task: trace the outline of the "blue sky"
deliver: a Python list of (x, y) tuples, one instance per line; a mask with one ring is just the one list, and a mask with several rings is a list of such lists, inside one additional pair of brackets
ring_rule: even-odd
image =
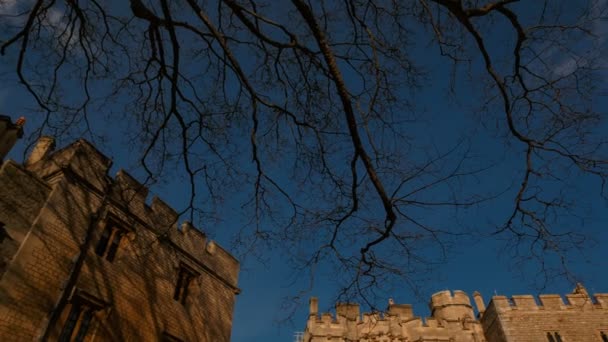
[[(389, 283), (386, 298), (375, 304), (383, 308), (389, 296), (399, 303), (413, 303), (416, 315), (427, 316), (429, 312), (426, 304), (432, 293), (447, 289), (481, 292), (487, 302), (493, 294), (505, 295), (549, 293), (563, 294), (572, 290), (573, 284), (566, 278), (551, 279), (542, 290), (535, 287), (537, 272), (527, 264), (522, 267), (513, 264), (511, 250), (504, 250), (505, 242), (488, 236), (488, 232), (501, 223), (511, 208), (514, 193), (508, 191), (491, 202), (454, 212), (420, 212), (431, 222), (449, 226), (470, 228), (479, 232), (454, 241), (445, 262), (432, 266), (432, 272), (419, 275), (424, 279), (418, 293), (413, 293), (407, 284)], [(450, 62), (439, 57), (436, 46), (421, 44), (413, 55), (424, 61), (429, 83), (415, 94), (417, 116), (421, 119), (413, 125), (412, 140), (421, 145), (453, 146), (464, 137), (480, 160), (492, 161), (493, 166), (479, 177), (463, 183), (457, 191), (475, 190), (481, 193), (496, 193), (519, 181), (518, 165), (522, 163), (520, 146), (505, 146), (507, 140), (500, 137), (501, 120), (479, 114), (481, 87), (476, 85), (480, 72), (472, 71), (474, 79), (450, 93)], [(293, 332), (304, 329), (307, 316), (306, 298), (311, 295), (318, 296), (321, 310), (331, 310), (337, 288), (334, 279), (338, 277), (330, 266), (323, 266), (295, 312), (292, 323), (283, 322), (286, 314), (286, 298), (308, 288), (307, 279), (298, 275), (279, 246), (270, 246), (262, 251), (260, 258), (250, 255), (243, 259), (239, 285), (242, 291), (237, 300), (233, 324), (233, 342), (258, 341), (291, 341)], [(592, 239), (585, 250), (573, 252), (568, 262), (573, 274), (586, 285), (590, 293), (608, 291), (608, 255), (605, 245), (608, 240), (608, 202), (598, 195), (600, 183), (591, 177), (574, 177), (567, 185), (579, 205), (578, 218), (563, 218), (574, 227), (578, 227)], [(137, 163), (137, 146), (130, 145), (126, 135), (127, 124), (119, 113), (123, 108), (107, 104), (96, 107), (91, 123), (105, 138), (95, 140), (101, 151), (114, 159), (113, 174), (121, 167), (141, 178), (143, 174)], [(26, 135), (40, 124), (41, 117), (32, 98), (20, 87), (11, 71), (16, 56), (9, 54), (0, 58), (0, 113), (14, 117), (26, 116)], [(247, 218), (239, 213), (239, 194), (229, 194), (238, 200), (227, 200), (223, 206), (215, 207), (217, 220), (202, 224), (202, 229), (228, 249), (232, 244), (234, 235), (245, 223)], [(189, 195), (184, 179), (176, 176), (153, 186), (150, 190), (178, 209), (183, 208)], [(597, 132), (608, 132), (607, 116), (608, 102), (605, 95), (594, 98), (594, 106), (604, 119)], [(566, 72), (571, 66), (571, 59), (556, 56), (555, 72)], [(608, 26), (605, 21), (594, 29), (605, 49)], [(10, 154), (10, 158), (21, 161), (26, 143), (23, 139)], [(68, 144), (72, 137), (61, 137), (58, 146)], [(347, 72), (344, 77), (355, 85), (354, 75)], [(606, 93), (606, 82), (600, 82), (600, 92)], [(445, 188), (430, 194), (441, 198)], [(466, 78), (468, 70), (459, 70), (457, 75)], [(606, 6), (606, 1), (598, 1), (599, 6)], [(608, 80), (605, 70), (600, 76)], [(476, 59), (471, 65), (478, 66)]]
[[(432, 293), (446, 289), (460, 289), (470, 294), (474, 291), (480, 291), (487, 302), (494, 293), (501, 295), (549, 293), (563, 294), (572, 290), (572, 284), (564, 279), (550, 282), (545, 290), (540, 291), (530, 284), (530, 274), (522, 276), (510, 266), (508, 253), (499, 253), (502, 243), (492, 243), (485, 239), (478, 241), (466, 238), (450, 255), (446, 263), (437, 266), (419, 295), (414, 295), (404, 283), (402, 290), (395, 291), (391, 296), (399, 303), (413, 303), (417, 315), (429, 316), (427, 302)], [(293, 271), (280, 252), (271, 250), (265, 255), (266, 261), (260, 262), (254, 258), (245, 259), (239, 282), (242, 292), (237, 298), (233, 327), (233, 342), (258, 341), (290, 341), (293, 332), (304, 329), (308, 309), (305, 303), (298, 309), (291, 322), (283, 322), (285, 312), (283, 308), (285, 297), (290, 296), (300, 289), (302, 284), (293, 284)], [(573, 270), (580, 276), (591, 293), (608, 291), (608, 257), (605, 246), (608, 239), (608, 203), (600, 201), (591, 204), (588, 219), (584, 228), (597, 242), (582, 254), (574, 254)], [(26, 134), (38, 118), (27, 108), (33, 106), (27, 96), (13, 86), (9, 87), (5, 84), (0, 90), (4, 95), (0, 103), (0, 112), (15, 118), (22, 115), (27, 118)], [(334, 306), (331, 302), (336, 290), (328, 277), (323, 277), (310, 293), (320, 298), (320, 308), (329, 311)], [(113, 169), (134, 167), (130, 155), (119, 143), (111, 142), (101, 150), (114, 159)], [(237, 216), (237, 223), (227, 218), (220, 225), (201, 228), (209, 232), (224, 246), (230, 246), (230, 232), (239, 224)], [(152, 189), (153, 192), (173, 205), (179, 208), (182, 198), (178, 183)], [(21, 140), (8, 157), (21, 161), (25, 141)], [(446, 118), (443, 127), (453, 127), (451, 120)], [(476, 213), (485, 217), (488, 213)], [(69, 142), (61, 141), (60, 146)], [(377, 303), (381, 308), (385, 303)], [(581, 192), (582, 197), (586, 196), (585, 192)]]

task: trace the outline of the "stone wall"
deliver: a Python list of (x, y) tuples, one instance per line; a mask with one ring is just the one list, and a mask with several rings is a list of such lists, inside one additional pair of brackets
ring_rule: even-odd
[(488, 306), (481, 319), (488, 341), (505, 342), (526, 342), (549, 341), (548, 332), (557, 341), (557, 333), (564, 342), (577, 342), (602, 341), (600, 333), (603, 332), (608, 335), (608, 294), (597, 294), (590, 296), (584, 291), (576, 291), (580, 293), (567, 294), (565, 303), (560, 295), (552, 294), (540, 295), (538, 299), (531, 295), (521, 295), (510, 298), (503, 296), (494, 296)]
[[(147, 189), (124, 171), (120, 171), (113, 179), (106, 174), (112, 162), (87, 142), (80, 140), (65, 148), (33, 159), (24, 167), (10, 161), (5, 162), (0, 170), (0, 220), (13, 238), (4, 240), (0, 246), (5, 262), (4, 273), (0, 279), (0, 341), (21, 341), (44, 338), (56, 339), (66, 323), (72, 306), (79, 301), (85, 300), (95, 306), (95, 316), (88, 330), (88, 336), (104, 340), (159, 340), (163, 333), (185, 341), (229, 341), (235, 296), (239, 291), (237, 285), (239, 264), (235, 259), (187, 221), (178, 226), (178, 214), (157, 197), (146, 205)], [(94, 251), (109, 223), (123, 234), (113, 261), (98, 255)], [(188, 293), (183, 303), (174, 299), (180, 268), (187, 268), (194, 276), (187, 289)]]
[(310, 302), (310, 313), (305, 332), (303, 342), (401, 342), (405, 341), (464, 342), (602, 342), (602, 332), (608, 339), (608, 294), (597, 294), (590, 296), (580, 284), (574, 292), (566, 295), (566, 302), (558, 295), (539, 295), (539, 303), (532, 295), (519, 295), (508, 298), (504, 296), (494, 296), (488, 305), (487, 310), (479, 292), (474, 294), (479, 319), (475, 318), (469, 295), (461, 291), (444, 291), (433, 294), (430, 301), (431, 317), (424, 319), (415, 316), (411, 305), (390, 303), (385, 313), (366, 313), (361, 317), (358, 304), (336, 304), (335, 315), (324, 313), (319, 315), (317, 298), (312, 298)]
[(430, 304), (433, 315), (425, 319), (415, 316), (410, 305), (390, 303), (385, 313), (365, 313), (360, 317), (358, 304), (336, 304), (336, 316), (329, 313), (324, 313), (319, 316), (317, 310), (318, 304), (316, 298), (311, 299), (309, 317), (304, 335), (304, 342), (350, 342), (354, 341), (363, 342), (399, 342), (403, 341), (466, 342), (481, 342), (485, 341), (480, 322), (474, 319), (473, 312), (468, 296), (463, 291), (444, 291), (434, 294)]

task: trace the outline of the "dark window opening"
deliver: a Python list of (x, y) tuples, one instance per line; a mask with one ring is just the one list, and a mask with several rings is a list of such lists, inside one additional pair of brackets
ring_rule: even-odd
[(559, 332), (555, 332), (551, 333), (552, 332), (547, 332), (547, 338), (549, 342), (563, 342), (563, 341)]
[(602, 342), (608, 342), (608, 335), (604, 332), (599, 333), (601, 334)]
[(95, 253), (100, 256), (105, 257), (109, 262), (113, 261), (116, 255), (117, 250), (121, 240), (125, 232), (114, 224), (110, 223), (106, 225), (106, 226), (99, 240), (95, 249)]
[(509, 304), (509, 306), (516, 306), (516, 305), (513, 298), (511, 297), (507, 297), (507, 300)]
[(82, 342), (85, 338), (96, 310), (92, 307), (82, 302), (74, 302), (72, 306), (70, 313), (62, 329), (59, 339), (60, 342)]
[(10, 238), (9, 234), (6, 231), (4, 227), (5, 227), (5, 225), (4, 223), (0, 221), (0, 243), (2, 243), (6, 237)]
[(194, 272), (189, 270), (184, 267), (180, 267), (178, 275), (178, 278), (174, 294), (174, 299), (180, 303), (185, 304), (186, 299), (188, 295), (188, 288), (191, 282), (195, 276)]
[(183, 342), (183, 340), (166, 332), (162, 334), (162, 342)]

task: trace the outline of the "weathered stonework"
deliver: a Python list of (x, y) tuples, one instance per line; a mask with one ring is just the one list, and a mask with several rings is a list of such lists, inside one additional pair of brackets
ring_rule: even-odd
[[(239, 292), (237, 285), (239, 266), (237, 260), (188, 222), (178, 223), (178, 213), (157, 197), (153, 198), (149, 206), (146, 202), (148, 189), (122, 170), (113, 179), (107, 175), (112, 162), (85, 140), (80, 140), (58, 151), (53, 151), (53, 144), (43, 139), (23, 166), (9, 160), (3, 163), (0, 170), (0, 222), (4, 224), (0, 246), (0, 341), (56, 340), (67, 331), (72, 331), (71, 340), (128, 341), (229, 341), (235, 297)], [(110, 253), (112, 241), (117, 241), (117, 248)], [(84, 336), (77, 336), (82, 329)]]
[[(481, 319), (488, 341), (495, 342), (535, 342), (539, 341), (564, 342), (601, 342), (608, 341), (608, 294), (596, 294), (591, 297), (583, 287), (578, 285), (574, 292), (566, 295), (566, 303), (559, 294), (539, 295), (540, 305), (534, 296), (528, 295), (513, 296), (509, 298), (502, 296), (494, 296), (487, 309), (483, 314)], [(604, 341), (602, 333), (606, 336)]]
[(580, 284), (572, 294), (565, 295), (569, 303), (564, 303), (560, 295), (540, 295), (541, 306), (537, 304), (534, 297), (529, 295), (513, 296), (512, 300), (502, 296), (494, 296), (486, 309), (482, 297), (475, 291), (474, 300), (479, 314), (475, 315), (468, 295), (461, 291), (442, 291), (433, 295), (430, 303), (431, 317), (424, 319), (415, 316), (410, 305), (390, 303), (386, 313), (366, 313), (361, 317), (358, 304), (337, 304), (335, 316), (329, 313), (324, 313), (319, 316), (317, 298), (312, 298), (310, 302), (310, 313), (302, 342), (309, 342), (488, 342), (608, 342), (608, 294), (597, 294), (592, 298)]
[(433, 295), (430, 304), (432, 312), (432, 317), (423, 319), (414, 315), (411, 305), (403, 304), (389, 304), (387, 311), (383, 313), (365, 313), (361, 319), (358, 304), (336, 304), (336, 317), (328, 313), (324, 313), (319, 317), (317, 310), (317, 298), (311, 298), (310, 313), (303, 341), (308, 342), (398, 342), (409, 341), (450, 342), (455, 341), (470, 342), (480, 342), (485, 341), (483, 332), (480, 322), (476, 319), (468, 296), (463, 291), (443, 291)]

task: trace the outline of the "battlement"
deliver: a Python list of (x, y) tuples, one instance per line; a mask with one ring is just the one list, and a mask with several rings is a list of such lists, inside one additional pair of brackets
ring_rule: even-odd
[[(396, 304), (391, 300), (385, 312), (360, 313), (359, 305), (355, 303), (337, 303), (335, 307), (336, 315), (334, 318), (331, 313), (322, 313), (320, 316), (329, 319), (325, 316), (331, 317), (331, 321), (339, 321), (341, 317), (353, 321), (359, 322), (387, 320), (391, 318), (395, 318), (399, 320), (410, 320), (415, 318), (412, 305), (408, 304)], [(433, 314), (431, 319), (453, 319), (455, 320), (467, 318), (473, 318), (473, 316), (464, 316), (446, 317), (445, 310), (443, 315), (437, 316), (438, 311), (447, 309), (454, 310), (463, 310), (467, 313), (473, 310), (469, 296), (465, 292), (458, 290), (452, 292), (448, 290), (433, 294), (429, 305)], [(311, 297), (309, 307), (309, 316), (319, 318), (318, 305), (318, 299), (315, 297)]]
[[(404, 337), (432, 335), (437, 336), (457, 336), (461, 333), (469, 333), (473, 330), (482, 331), (478, 321), (468, 317), (451, 320), (435, 316), (424, 319), (415, 316), (410, 304), (395, 304), (390, 300), (386, 312), (366, 312), (361, 314), (359, 304), (349, 303), (337, 303), (335, 309), (335, 315), (328, 312), (318, 314), (318, 299), (313, 297), (310, 301), (310, 312), (305, 336), (343, 337), (349, 339), (355, 340), (369, 336), (376, 336), (388, 334), (394, 337)], [(466, 307), (468, 297), (463, 291), (456, 291), (454, 296), (447, 290), (434, 295), (436, 305), (461, 305)], [(467, 307), (470, 308), (470, 300)]]
[(450, 305), (460, 305), (471, 306), (471, 302), (469, 296), (465, 292), (458, 290), (454, 290), (453, 293), (449, 290), (445, 290), (436, 293), (431, 296), (431, 300), (430, 307), (432, 309), (438, 307)]
[(503, 296), (493, 296), (488, 308), (492, 307), (500, 312), (512, 310), (529, 310), (527, 311), (541, 310), (608, 310), (608, 293), (599, 293), (592, 296), (578, 293), (566, 294), (566, 301), (565, 303), (561, 295), (555, 294), (542, 294), (538, 296), (539, 301), (532, 295), (515, 295), (510, 298)]
[(116, 186), (116, 190), (118, 190), (120, 195), (123, 200), (135, 201), (145, 203), (147, 197), (149, 192), (148, 188), (138, 181), (124, 170), (120, 169), (117, 173), (114, 179), (114, 182)]
[(452, 320), (456, 320), (468, 318), (471, 319), (475, 317), (469, 296), (465, 292), (458, 290), (452, 291), (447, 290), (439, 292), (432, 295), (430, 304), (429, 304), (433, 317), (437, 319)]
[[(572, 294), (566, 294), (566, 302), (558, 295), (539, 295), (541, 305), (533, 295), (517, 295), (510, 298), (503, 296), (494, 296), (486, 309), (480, 293), (474, 292), (473, 297), (479, 313), (479, 319), (475, 318), (469, 296), (464, 291), (441, 291), (432, 295), (429, 305), (432, 311), (432, 316), (425, 319), (415, 316), (411, 305), (403, 304), (396, 304), (390, 299), (386, 312), (373, 312), (360, 314), (358, 305), (350, 303), (338, 303), (334, 314), (325, 312), (319, 315), (318, 300), (313, 297), (310, 302), (310, 312), (304, 336), (306, 341), (317, 342), (332, 340), (358, 340), (457, 341), (533, 341), (546, 340), (547, 330), (559, 330), (562, 336), (584, 336), (580, 341), (596, 337), (598, 327), (604, 327), (608, 316), (608, 294), (596, 294), (591, 297), (580, 283)], [(575, 317), (583, 317), (574, 327), (564, 323), (572, 321)], [(581, 330), (578, 326), (582, 324), (587, 326)], [(510, 334), (508, 339), (504, 339), (506, 333)], [(512, 327), (506, 330), (500, 330), (505, 327)], [(520, 327), (514, 331), (513, 326)]]
[[(359, 305), (351, 303), (340, 303), (336, 305), (336, 311), (335, 315), (328, 312), (320, 313), (313, 311), (310, 313), (305, 333), (305, 339), (310, 336), (341, 337), (351, 340), (357, 340), (362, 336), (373, 334), (385, 334), (390, 333), (394, 336), (401, 336), (400, 327), (400, 323), (407, 321), (405, 315), (404, 317), (394, 314), (374, 312), (360, 314), (359, 309)], [(424, 325), (419, 317), (412, 322), (418, 327), (424, 327)], [(317, 305), (316, 298), (311, 298), (311, 308)]]
[(397, 304), (393, 304), (389, 305), (389, 309), (386, 313), (374, 312), (369, 312), (361, 313), (360, 310), (359, 304), (353, 303), (337, 303), (335, 307), (335, 315), (329, 312), (326, 312), (319, 314), (318, 309), (318, 300), (316, 297), (312, 297), (309, 302), (309, 322), (328, 324), (341, 324), (346, 321), (351, 321), (357, 323), (363, 323), (376, 322), (386, 320), (390, 317), (400, 319), (406, 319), (413, 318), (413, 314), (411, 310), (411, 305)]
[(413, 311), (412, 305), (408, 304), (390, 304), (388, 310), (386, 314), (390, 316), (395, 316), (402, 320), (407, 320), (412, 319), (415, 317)]
[(195, 227), (190, 222), (185, 221), (178, 225), (179, 217), (178, 212), (158, 197), (153, 196), (148, 206), (149, 189), (123, 169), (119, 170), (114, 178), (107, 176), (112, 163), (110, 159), (98, 150), (88, 141), (81, 139), (59, 150), (54, 151), (54, 141), (48, 137), (43, 137), (34, 149), (36, 152), (29, 158), (26, 166), (28, 170), (44, 180), (51, 181), (55, 175), (68, 173), (76, 177), (78, 182), (82, 183), (101, 196), (108, 196), (112, 203), (126, 212), (125, 214), (135, 217), (144, 226), (170, 241), (176, 248), (189, 255), (205, 266), (211, 272), (227, 281), (233, 288), (237, 287), (238, 264), (237, 260), (213, 241), (207, 239), (206, 235)]

